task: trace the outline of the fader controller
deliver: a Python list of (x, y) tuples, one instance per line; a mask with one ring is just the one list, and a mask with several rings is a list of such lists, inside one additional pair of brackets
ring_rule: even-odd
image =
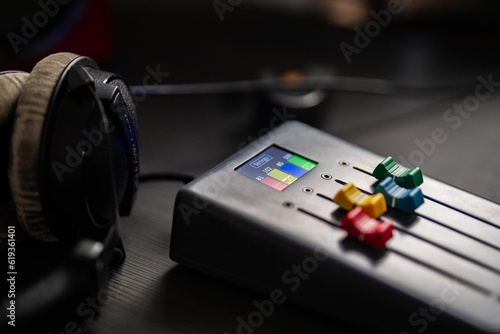
[(170, 254), (172, 259), (182, 264), (266, 293), (269, 302), (280, 303), (285, 300), (328, 315), (333, 320), (341, 318), (370, 330), (395, 333), (443, 332), (456, 333), (483, 332), (500, 333), (500, 205), (488, 201), (428, 177), (419, 169), (400, 165), (390, 157), (384, 158), (299, 122), (288, 122), (256, 141), (181, 189), (176, 200)]

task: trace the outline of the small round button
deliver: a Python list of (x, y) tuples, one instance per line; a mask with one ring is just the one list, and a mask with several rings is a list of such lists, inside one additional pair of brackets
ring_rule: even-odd
[(305, 187), (301, 190), (304, 192), (310, 194), (314, 192), (313, 188), (309, 187)]

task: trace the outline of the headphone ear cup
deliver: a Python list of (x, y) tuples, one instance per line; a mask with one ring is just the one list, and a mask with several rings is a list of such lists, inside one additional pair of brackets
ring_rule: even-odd
[(32, 237), (44, 241), (53, 241), (58, 240), (50, 230), (43, 213), (39, 183), (39, 155), (40, 144), (45, 118), (55, 86), (61, 74), (68, 64), (79, 56), (68, 53), (59, 53), (47, 57), (39, 62), (33, 69), (25, 83), (17, 104), (12, 134), (10, 167), (9, 172), (9, 179), (14, 202), (16, 206), (19, 223)]
[(13, 120), (19, 96), (21, 93), (23, 86), (29, 75), (28, 73), (20, 72), (4, 72), (0, 74), (0, 94), (1, 98), (0, 103), (0, 222), (5, 225), (12, 224), (17, 220), (15, 210), (12, 203), (12, 197), (8, 180), (8, 170), (10, 150), (10, 143), (12, 131)]

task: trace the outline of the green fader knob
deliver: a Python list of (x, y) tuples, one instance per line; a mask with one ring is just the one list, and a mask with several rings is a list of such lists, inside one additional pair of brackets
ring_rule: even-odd
[(409, 189), (417, 187), (423, 183), (423, 177), (421, 169), (419, 167), (411, 168), (411, 169), (401, 166), (394, 161), (392, 157), (389, 156), (377, 165), (373, 172), (373, 176), (379, 180), (383, 180), (387, 177), (393, 178), (396, 183), (402, 187)]

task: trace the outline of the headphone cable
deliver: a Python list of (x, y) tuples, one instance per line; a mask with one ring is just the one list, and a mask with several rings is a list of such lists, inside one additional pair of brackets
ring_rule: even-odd
[(168, 95), (199, 95), (222, 94), (255, 93), (273, 91), (292, 92), (312, 90), (335, 91), (344, 92), (363, 93), (387, 96), (406, 96), (410, 98), (429, 97), (429, 95), (452, 93), (455, 91), (468, 89), (474, 81), (457, 83), (429, 85), (410, 84), (383, 79), (362, 77), (319, 75), (301, 77), (297, 83), (288, 84), (279, 78), (266, 78), (225, 82), (198, 83), (182, 84), (134, 85), (130, 86), (131, 93), (136, 96), (153, 95), (163, 96)]

